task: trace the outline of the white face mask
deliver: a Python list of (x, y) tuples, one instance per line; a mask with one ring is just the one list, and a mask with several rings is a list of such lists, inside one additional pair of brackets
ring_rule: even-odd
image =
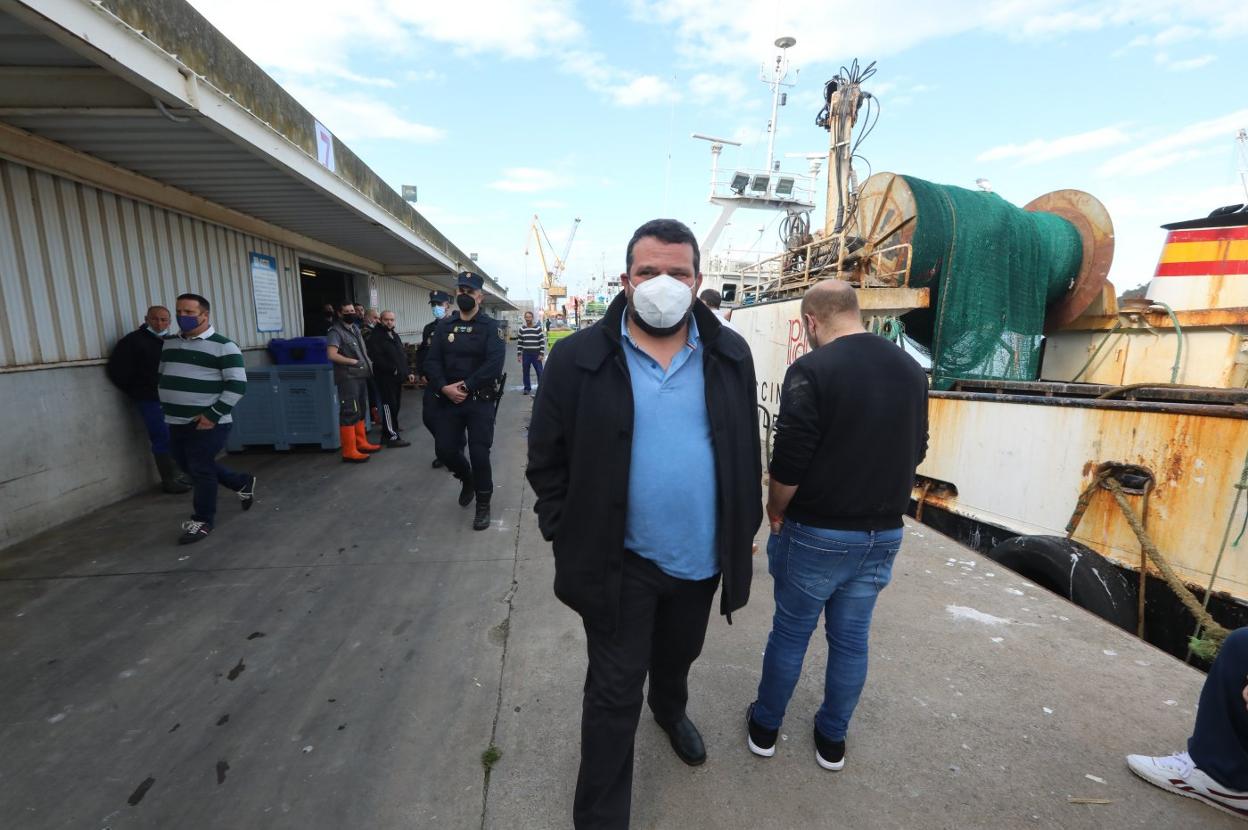
[(691, 287), (666, 273), (645, 280), (636, 285), (632, 293), (633, 305), (636, 312), (645, 323), (656, 329), (667, 329), (680, 323), (690, 309), (693, 300)]

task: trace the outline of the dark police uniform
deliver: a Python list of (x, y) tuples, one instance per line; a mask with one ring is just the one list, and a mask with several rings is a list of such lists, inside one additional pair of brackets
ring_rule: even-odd
[[(447, 318), (433, 320), (423, 327), (421, 340), (416, 349), (416, 361), (415, 372), (418, 377), (427, 381), (425, 366), (433, 336), (437, 326), (457, 312), (450, 311)], [(436, 415), (440, 401), (438, 395), (439, 389), (427, 383), (422, 398), (422, 422), (436, 442)], [(452, 298), (450, 294), (440, 291), (430, 291), (430, 306), (451, 302)], [(434, 467), (442, 466), (440, 461), (435, 460)]]
[[(456, 315), (439, 322), (434, 331), (423, 366), (430, 388), (438, 397), (435, 419), (435, 444), (438, 458), (465, 486), (460, 502), (466, 506), (475, 494), (478, 504), (478, 521), (473, 521), (476, 528), (484, 514), (488, 527), (488, 507), (493, 487), (489, 453), (493, 438), (498, 379), (502, 373), (505, 359), (505, 348), (497, 321), (478, 310), (471, 320), (466, 321)], [(442, 395), (443, 387), (463, 381), (470, 396), (459, 405)], [(480, 290), (484, 281), (478, 274), (464, 273), (459, 275), (458, 285)], [(469, 458), (464, 457), (465, 435)]]

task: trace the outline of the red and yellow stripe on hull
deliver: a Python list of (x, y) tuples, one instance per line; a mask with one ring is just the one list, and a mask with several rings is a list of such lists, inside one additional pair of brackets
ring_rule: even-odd
[(1192, 230), (1177, 230), (1169, 232), (1155, 275), (1161, 277), (1200, 276), (1213, 275), (1248, 275), (1248, 226)]

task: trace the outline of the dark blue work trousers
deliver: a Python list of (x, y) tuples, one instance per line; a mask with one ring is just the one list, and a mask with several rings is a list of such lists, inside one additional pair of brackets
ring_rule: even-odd
[(1240, 628), (1231, 633), (1223, 645), (1207, 676), (1201, 695), (1193, 734), (1188, 743), (1189, 755), (1198, 767), (1225, 787), (1242, 792), (1248, 790), (1248, 707), (1242, 694), (1248, 682), (1248, 628)]
[(251, 478), (249, 474), (233, 471), (216, 462), (216, 458), (225, 445), (231, 424), (218, 424), (212, 429), (198, 429), (195, 424), (186, 424), (174, 424), (169, 426), (172, 453), (175, 461), (193, 480), (193, 519), (207, 523), (211, 527), (214, 523), (217, 505), (217, 487), (222, 486), (236, 492), (248, 484)]
[(531, 392), (532, 388), (530, 381), (530, 369), (532, 368), (536, 373), (536, 380), (540, 385), (543, 366), (542, 357), (542, 353), (535, 351), (522, 351), (523, 388), (527, 392)]
[[(447, 400), (440, 401), (436, 417), (435, 443), (437, 456), (455, 477), (472, 482), (477, 493), (491, 493), (493, 488), (490, 456), (495, 420), (495, 405), (493, 401), (469, 398), (458, 405)], [(463, 451), (466, 442), (468, 450), (468, 458)]]
[(152, 452), (158, 455), (168, 454), (170, 450), (170, 440), (169, 427), (165, 422), (162, 408), (159, 400), (142, 400), (134, 402), (141, 416), (148, 434)]

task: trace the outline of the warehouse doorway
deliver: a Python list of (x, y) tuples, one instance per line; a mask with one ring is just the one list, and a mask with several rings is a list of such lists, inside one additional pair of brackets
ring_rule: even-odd
[(307, 259), (300, 259), (300, 290), (304, 318), (302, 335), (307, 336), (324, 336), (328, 330), (330, 320), (326, 319), (324, 310), (327, 305), (336, 307), (338, 303), (348, 301), (365, 303), (366, 299), (358, 296), (356, 289), (357, 274)]

